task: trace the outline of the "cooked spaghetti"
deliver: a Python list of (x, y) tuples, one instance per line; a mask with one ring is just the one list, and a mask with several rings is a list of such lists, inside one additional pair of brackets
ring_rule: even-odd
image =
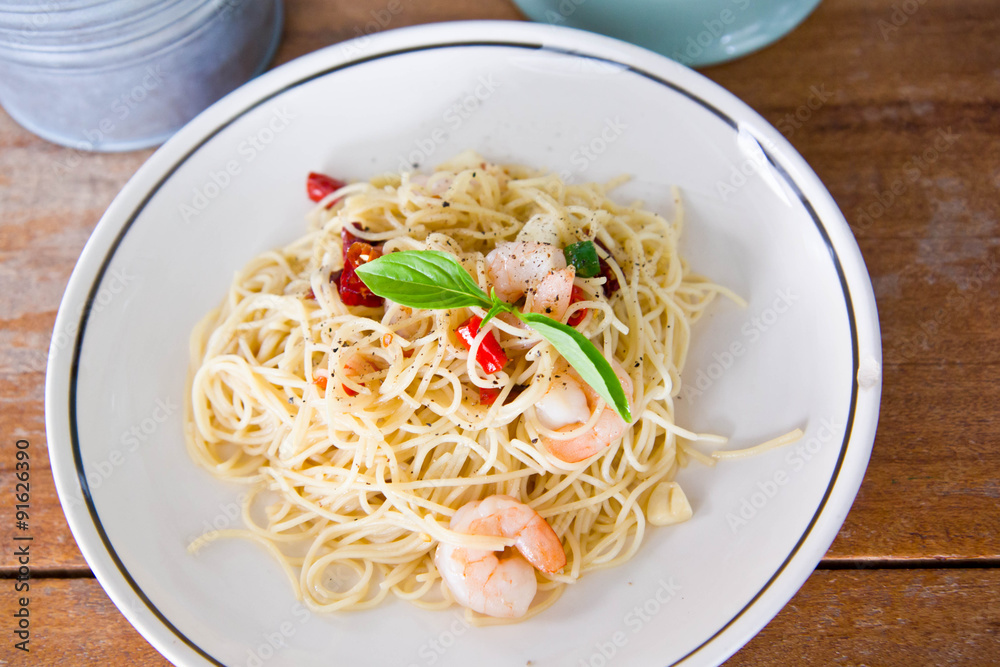
[[(495, 495), (510, 496), (545, 520), (565, 550), (565, 566), (555, 572), (534, 571), (538, 590), (527, 616), (550, 606), (563, 588), (589, 571), (622, 564), (638, 551), (649, 521), (660, 526), (685, 520), (692, 511), (673, 477), (692, 451), (690, 440), (723, 440), (692, 433), (674, 424), (673, 398), (677, 396), (693, 323), (722, 288), (692, 274), (677, 252), (683, 217), (678, 197), (672, 222), (635, 204), (623, 206), (607, 197), (615, 183), (574, 185), (524, 167), (490, 164), (469, 152), (429, 175), (395, 174), (341, 187), (323, 197), (310, 217), (310, 233), (284, 248), (259, 255), (237, 274), (223, 303), (197, 326), (191, 338), (190, 397), (186, 422), (189, 451), (197, 462), (222, 479), (250, 485), (244, 506), (245, 529), (216, 531), (197, 540), (191, 550), (222, 536), (245, 536), (261, 542), (281, 561), (298, 595), (317, 612), (374, 607), (391, 594), (426, 608), (444, 608), (457, 601), (434, 561), (437, 545), (479, 551), (501, 551), (516, 544), (512, 535), (456, 531), (453, 518), (465, 505)], [(498, 316), (464, 343), (456, 332), (483, 309), (418, 310), (350, 291), (347, 277), (359, 247), (375, 254), (428, 249), (451, 253), (486, 292), (501, 282), (495, 251), (531, 253), (543, 244), (558, 248), (591, 240), (600, 261), (599, 275), (569, 275), (574, 297), (558, 313), (612, 361), (630, 389), (632, 423), (579, 462), (558, 453), (568, 443), (594, 439), (608, 410), (588, 393), (585, 417), (569, 426), (546, 419), (545, 407), (573, 374), (553, 346), (509, 314)], [(503, 350), (504, 367), (488, 372), (482, 360), (490, 338)], [(542, 288), (528, 285), (521, 308), (539, 308)], [(467, 610), (475, 622), (486, 618)]]

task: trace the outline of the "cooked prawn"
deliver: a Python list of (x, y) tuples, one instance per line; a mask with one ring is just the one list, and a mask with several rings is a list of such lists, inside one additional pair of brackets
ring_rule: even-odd
[(470, 549), (444, 543), (439, 544), (435, 553), (434, 562), (444, 581), (459, 604), (485, 615), (506, 618), (518, 618), (526, 613), (537, 591), (534, 567), (552, 574), (566, 565), (566, 557), (561, 542), (549, 524), (530, 507), (507, 495), (493, 495), (481, 501), (472, 501), (462, 506), (451, 519), (450, 528), (458, 532), (515, 538), (516, 553), (506, 555), (484, 550)]
[(513, 303), (538, 284), (551, 272), (566, 268), (566, 262), (562, 250), (555, 246), (544, 243), (504, 242), (499, 244), (486, 256), (487, 266), (487, 277), (501, 299)]
[[(601, 399), (595, 390), (586, 383), (571, 369), (564, 367), (556, 375), (548, 390), (534, 406), (538, 420), (547, 428), (562, 433), (574, 431), (589, 421)], [(610, 405), (604, 405), (594, 426), (582, 434), (564, 439), (543, 436), (541, 439), (546, 448), (553, 456), (567, 463), (575, 463), (586, 459), (602, 451), (623, 434), (629, 426)], [(633, 388), (631, 379), (617, 361), (612, 361), (612, 366), (623, 387), (631, 409)]]
[(562, 321), (571, 301), (575, 270), (572, 267), (549, 272), (533, 289), (529, 290), (526, 308), (531, 312), (544, 314), (558, 321)]

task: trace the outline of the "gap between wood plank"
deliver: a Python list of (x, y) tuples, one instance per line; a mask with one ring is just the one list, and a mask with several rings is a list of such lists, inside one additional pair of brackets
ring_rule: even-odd
[[(89, 568), (31, 568), (29, 580), (52, 579), (73, 579), (94, 578), (93, 574)], [(2, 567), (0, 570), (0, 580), (17, 578), (18, 573), (18, 568), (14, 567)]]
[[(968, 569), (987, 569), (1000, 568), (1000, 557), (989, 557), (985, 558), (950, 558), (946, 559), (924, 558), (898, 559), (831, 559), (820, 561), (815, 570), (897, 570)], [(95, 578), (88, 568), (61, 568), (43, 569), (33, 568), (30, 579), (72, 579)], [(12, 567), (0, 567), (0, 580), (16, 578), (19, 569)]]
[(927, 558), (903, 558), (885, 559), (881, 558), (861, 559), (824, 559), (817, 565), (816, 570), (873, 570), (906, 569), (918, 570), (935, 569), (988, 569), (1000, 567), (1000, 557), (985, 557), (983, 558), (949, 558), (945, 559)]

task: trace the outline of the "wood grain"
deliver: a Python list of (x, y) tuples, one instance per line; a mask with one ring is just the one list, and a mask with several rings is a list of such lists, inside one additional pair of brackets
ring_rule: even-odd
[[(31, 565), (35, 570), (88, 573), (89, 568), (83, 558), (70, 531), (55, 491), (53, 478), (49, 472), (32, 470), (30, 478), (30, 505), (27, 535), (32, 536), (31, 551)], [(4, 537), (0, 551), (4, 556), (0, 570), (0, 577), (14, 576), (18, 568), (12, 554), (19, 545), (10, 538), (16, 524), (14, 502), (4, 502), (0, 507), (0, 523), (4, 528)], [(13, 470), (0, 473), (0, 488), (13, 492), (16, 482)]]
[(914, 665), (992, 665), (1000, 660), (1000, 570), (916, 570), (816, 571), (799, 592), (768, 626), (726, 663), (727, 667), (770, 665), (908, 667)]
[[(764, 630), (725, 664), (729, 667), (748, 665), (852, 666), (987, 665), (1000, 661), (1000, 570), (873, 570), (816, 572), (789, 603)], [(127, 664), (145, 667), (169, 665), (127, 622), (94, 579), (42, 579), (31, 582), (31, 660), (24, 660), (7, 641), (0, 643), (0, 662), (41, 666)], [(18, 609), (13, 595), (0, 596), (0, 616), (10, 618)]]
[[(731, 664), (989, 664), (999, 662), (996, 613), (1000, 552), (1000, 433), (996, 418), (1000, 389), (1000, 17), (994, 0), (919, 1), (911, 14), (899, 14), (900, 0), (825, 0), (797, 31), (750, 57), (703, 70), (776, 125), (822, 178), (853, 228), (871, 275), (880, 313), (885, 365), (880, 427), (868, 472), (853, 508), (824, 562), (824, 567), (887, 565), (899, 568), (947, 560), (963, 569), (820, 570), (796, 598)], [(44, 368), (58, 302), (84, 243), (114, 196), (151, 153), (91, 154), (51, 145), (24, 131), (0, 110), (0, 433), (0, 486), (11, 488), (14, 439), (32, 442), (32, 512), (35, 537), (33, 603), (38, 608), (39, 649), (30, 664), (165, 664), (110, 604), (93, 579), (44, 579), (46, 573), (81, 576), (89, 572), (63, 518), (48, 470), (44, 428)], [(385, 20), (385, 0), (287, 0), (284, 38), (275, 63), (377, 30), (445, 20), (521, 18), (510, 0), (402, 0), (402, 11)], [(0, 577), (14, 572), (9, 536), (13, 507), (0, 502)], [(8, 644), (0, 642), (0, 662), (24, 657), (7, 655)], [(0, 594), (5, 618), (13, 596)]]
[(360, 45), (366, 36), (386, 30), (428, 23), (461, 20), (522, 20), (523, 16), (513, 3), (503, 0), (400, 0), (397, 13), (388, 11), (388, 2), (381, 0), (358, 2), (347, 0), (298, 0), (292, 4), (288, 2), (284, 38), (275, 59), (276, 65), (338, 42), (357, 40)]
[[(28, 654), (16, 649), (8, 638), (10, 624), (4, 623), (4, 639), (0, 644), (0, 664), (49, 666), (54, 665), (108, 665), (165, 666), (170, 664), (134, 629), (110, 600), (94, 578), (73, 579), (37, 579), (30, 582), (28, 611), (30, 620)], [(4, 619), (9, 619), (20, 610), (17, 596), (6, 591), (0, 598), (0, 612)]]

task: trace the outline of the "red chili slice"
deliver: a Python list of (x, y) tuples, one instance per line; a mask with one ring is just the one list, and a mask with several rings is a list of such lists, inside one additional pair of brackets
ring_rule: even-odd
[(341, 231), (342, 247), (343, 256), (346, 262), (348, 251), (354, 243), (365, 242), (352, 234), (351, 230), (354, 229), (361, 230), (360, 223), (354, 222), (343, 227)]
[[(579, 309), (569, 316), (567, 323), (569, 326), (574, 327), (581, 323), (588, 313), (589, 309)], [(579, 301), (587, 300), (587, 294), (579, 287), (574, 285), (571, 292), (571, 296), (570, 305)]]
[[(321, 391), (325, 391), (328, 383), (328, 379), (325, 375), (314, 376), (313, 382)], [(353, 397), (357, 395), (357, 392), (342, 384), (341, 386), (344, 391), (349, 397)], [(361, 386), (365, 386), (363, 382)]]
[(487, 406), (491, 406), (499, 396), (501, 391), (499, 388), (489, 387), (484, 388), (480, 386), (479, 391), (479, 398), (480, 404)]
[[(489, 374), (495, 373), (502, 369), (508, 360), (504, 351), (497, 341), (492, 331), (484, 337), (479, 347), (476, 359), (485, 372)], [(457, 335), (467, 350), (471, 348), (475, 338), (478, 334), (482, 319), (474, 315), (460, 325), (456, 330)]]
[[(349, 306), (379, 307), (383, 304), (383, 299), (373, 294), (356, 273), (357, 267), (381, 256), (381, 250), (361, 241), (351, 244), (346, 257), (344, 269), (341, 273), (337, 282), (338, 292), (343, 303)], [(333, 273), (330, 280), (333, 281)]]
[[(307, 179), (307, 193), (310, 200), (314, 202), (320, 202), (329, 194), (345, 186), (345, 182), (317, 172), (310, 172)], [(340, 199), (338, 198), (328, 204), (325, 208), (330, 208)]]

